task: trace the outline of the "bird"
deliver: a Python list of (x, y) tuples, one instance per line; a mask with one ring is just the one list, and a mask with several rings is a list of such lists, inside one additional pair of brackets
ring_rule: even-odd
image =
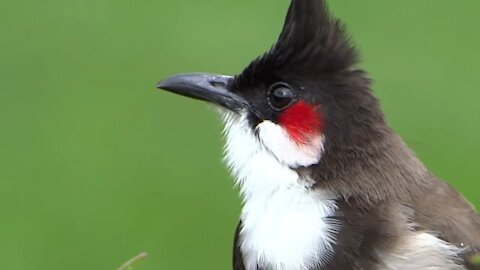
[(480, 269), (470, 259), (480, 251), (480, 217), (472, 204), (449, 184), (430, 172), (403, 140), (388, 124), (379, 102), (373, 91), (370, 76), (360, 66), (360, 54), (342, 22), (329, 11), (327, 0), (292, 0), (281, 33), (271, 49), (251, 62), (245, 69), (235, 76), (206, 73), (179, 74), (166, 78), (157, 84), (157, 88), (180, 95), (208, 102), (215, 105), (224, 124), (225, 160), (239, 189), (242, 200), (240, 219), (234, 235), (232, 270), (409, 270), (419, 269), (440, 270)]

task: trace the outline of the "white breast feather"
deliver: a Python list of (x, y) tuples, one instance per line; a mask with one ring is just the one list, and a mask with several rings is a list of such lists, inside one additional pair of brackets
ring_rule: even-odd
[(325, 219), (333, 214), (337, 207), (333, 195), (326, 192), (312, 190), (307, 187), (311, 182), (307, 179), (301, 179), (297, 172), (289, 167), (306, 166), (318, 162), (322, 151), (323, 138), (314, 138), (310, 147), (297, 145), (289, 138), (287, 133), (280, 127), (269, 121), (264, 122), (258, 125), (256, 137), (244, 116), (229, 113), (224, 116), (226, 126), (225, 130), (226, 140), (226, 160), (240, 187), (244, 204), (241, 216), (243, 227), (240, 235), (241, 247), (247, 270), (256, 270), (258, 265), (269, 269), (288, 270), (303, 270), (314, 264), (326, 265), (333, 253), (334, 236), (339, 229), (339, 225)]

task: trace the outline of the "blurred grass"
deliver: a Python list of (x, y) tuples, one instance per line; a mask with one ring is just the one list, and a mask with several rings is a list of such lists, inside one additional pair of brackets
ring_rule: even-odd
[[(238, 72), (252, 59), (271, 47), (281, 28), (289, 0), (245, 1), (204, 0), (154, 1), (101, 0), (93, 1), (51, 0), (41, 1), (23, 0), (0, 2), (0, 150), (0, 241), (0, 260), (4, 269), (40, 270), (113, 269), (125, 258), (145, 250), (151, 255), (142, 265), (142, 269), (228, 269), (230, 265), (232, 234), (238, 219), (239, 201), (226, 171), (220, 161), (221, 151), (220, 126), (213, 111), (204, 104), (156, 91), (154, 84), (166, 76), (181, 72), (205, 71), (232, 74)], [(363, 65), (376, 81), (374, 86), (392, 125), (418, 153), (424, 162), (438, 175), (448, 180), (476, 204), (480, 205), (478, 158), (480, 147), (479, 90), (480, 37), (478, 33), (480, 1), (447, 2), (406, 0), (401, 2), (344, 0), (331, 2), (334, 12), (344, 19), (363, 53)]]
[(118, 270), (133, 270), (137, 263), (143, 259), (144, 259), (149, 255), (146, 253), (140, 253), (140, 254), (132, 258), (123, 264)]

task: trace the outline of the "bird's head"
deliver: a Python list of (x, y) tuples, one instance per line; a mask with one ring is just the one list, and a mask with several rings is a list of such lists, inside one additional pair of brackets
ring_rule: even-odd
[[(340, 22), (328, 13), (325, 0), (293, 0), (288, 12), (282, 33), (272, 49), (250, 63), (242, 73), (236, 76), (228, 76), (209, 74), (187, 74), (173, 76), (159, 83), (158, 87), (178, 94), (207, 101), (219, 105), (225, 109), (228, 136), (255, 136), (257, 142), (280, 162), (292, 168), (305, 167), (319, 163), (323, 155), (335, 148), (354, 147), (368, 143), (377, 134), (376, 125), (383, 122), (383, 117), (376, 100), (369, 89), (369, 81), (363, 72), (354, 67), (358, 59), (356, 50), (349, 41)], [(245, 140), (245, 145), (253, 142)]]

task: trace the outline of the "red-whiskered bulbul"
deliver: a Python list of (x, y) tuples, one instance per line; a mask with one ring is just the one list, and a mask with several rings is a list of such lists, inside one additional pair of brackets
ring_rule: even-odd
[(440, 270), (455, 270), (476, 269), (469, 261), (470, 256), (480, 250), (480, 218), (471, 204), (449, 185), (429, 172), (404, 142), (387, 124), (378, 102), (370, 88), (370, 80), (365, 72), (357, 66), (358, 54), (345, 32), (343, 25), (328, 13), (325, 0), (292, 0), (281, 35), (271, 50), (251, 63), (242, 73), (234, 77), (209, 74), (186, 74), (173, 76), (159, 83), (158, 88), (218, 105), (225, 123), (226, 161), (240, 187), (243, 204), (241, 219), (235, 234), (233, 270), (313, 270), (317, 269), (340, 270), (415, 270), (419, 269)]

